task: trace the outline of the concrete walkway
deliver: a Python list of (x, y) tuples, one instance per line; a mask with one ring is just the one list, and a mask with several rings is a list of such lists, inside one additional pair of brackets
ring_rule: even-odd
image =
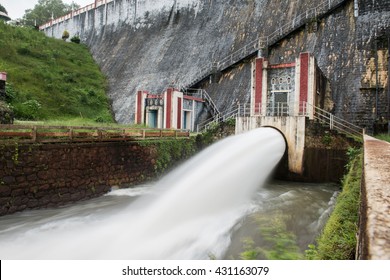
[(383, 259), (390, 260), (390, 143), (365, 135), (364, 138), (364, 178), (362, 182), (362, 195), (361, 222), (360, 245), (358, 258), (363, 259)]

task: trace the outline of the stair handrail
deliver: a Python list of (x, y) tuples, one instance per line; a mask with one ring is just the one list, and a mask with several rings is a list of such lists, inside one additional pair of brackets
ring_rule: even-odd
[(313, 113), (314, 119), (315, 119), (329, 126), (329, 129), (338, 131), (338, 132), (357, 137), (361, 137), (365, 134), (365, 130), (364, 129), (333, 114), (327, 111), (309, 103), (305, 103), (307, 107), (312, 107), (313, 109)]
[(209, 104), (212, 110), (213, 117), (218, 116), (220, 115), (220, 111), (218, 109), (216, 105), (210, 96), (205, 89), (201, 89), (201, 98), (207, 101)]
[(239, 114), (240, 107), (239, 106), (235, 108), (234, 106), (222, 113), (218, 113), (220, 114), (216, 117), (213, 117), (206, 120), (199, 124), (198, 124), (197, 128), (197, 132), (199, 133), (203, 132), (209, 128), (211, 126), (215, 124), (219, 124), (220, 123), (228, 120), (233, 118), (235, 119)]

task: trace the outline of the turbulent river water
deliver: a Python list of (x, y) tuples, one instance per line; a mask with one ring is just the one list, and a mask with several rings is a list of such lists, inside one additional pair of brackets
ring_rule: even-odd
[(0, 217), (0, 259), (211, 259), (271, 258), (278, 259), (299, 258), (308, 244), (312, 243), (329, 215), (337, 189), (335, 185), (325, 185), (284, 182), (268, 182), (270, 174), (286, 150), (284, 139), (276, 130), (262, 128), (240, 135), (227, 138), (210, 147), (176, 169), (159, 181), (152, 184), (129, 189), (114, 190), (103, 197), (56, 209), (32, 210)]

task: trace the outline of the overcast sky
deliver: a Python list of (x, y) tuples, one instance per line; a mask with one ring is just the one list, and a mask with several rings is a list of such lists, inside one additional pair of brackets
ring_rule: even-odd
[[(4, 6), (7, 11), (9, 16), (12, 19), (22, 18), (25, 13), (25, 10), (29, 9), (33, 9), (36, 4), (38, 3), (38, 0), (0, 0), (0, 3)], [(94, 0), (73, 0), (73, 1), (78, 4), (82, 7), (86, 6), (92, 3), (94, 3)], [(71, 4), (72, 0), (62, 0), (63, 3)]]

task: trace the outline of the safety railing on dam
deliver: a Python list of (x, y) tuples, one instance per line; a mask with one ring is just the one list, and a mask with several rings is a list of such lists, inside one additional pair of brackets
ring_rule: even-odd
[(12, 125), (0, 125), (0, 143), (8, 142), (27, 143), (48, 143), (71, 142), (101, 142), (124, 141), (132, 141), (148, 139), (188, 138), (191, 133), (187, 130), (172, 130), (164, 129), (142, 128), (91, 127), (81, 126), (46, 126)]
[(365, 130), (364, 129), (349, 122), (332, 114), (327, 111), (315, 106), (308, 103), (306, 103), (306, 105), (309, 109), (311, 107), (314, 112), (314, 119), (318, 121), (326, 126), (331, 130), (335, 130), (343, 134), (360, 138), (365, 134)]

